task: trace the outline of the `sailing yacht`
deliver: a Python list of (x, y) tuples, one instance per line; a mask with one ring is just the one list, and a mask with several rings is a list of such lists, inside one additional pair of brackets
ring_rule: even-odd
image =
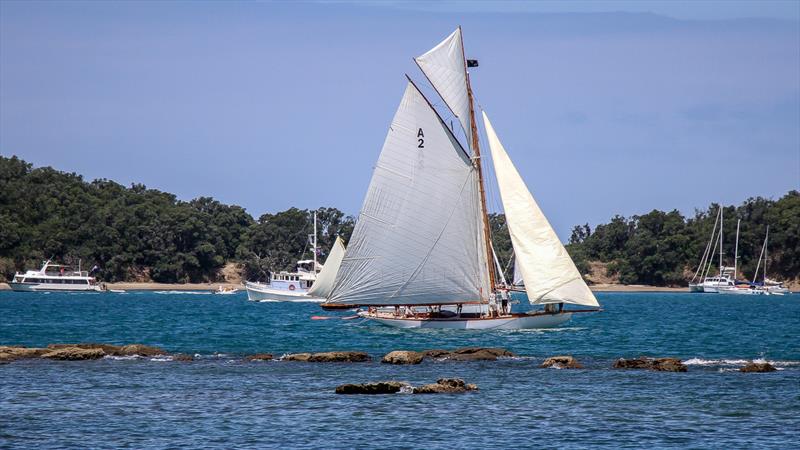
[[(748, 282), (736, 284), (733, 286), (720, 288), (718, 292), (724, 294), (745, 295), (784, 295), (790, 292), (788, 288), (784, 287), (782, 283), (776, 282), (767, 278), (767, 249), (769, 233), (769, 227), (767, 226), (765, 237), (755, 271), (753, 282), (749, 283)], [(763, 281), (757, 284), (756, 281), (763, 260), (764, 265), (763, 268)], [(738, 235), (739, 228), (737, 223), (737, 250), (738, 248)]]
[[(481, 153), (472, 92), (467, 67), (477, 67), (477, 61), (465, 59), (460, 27), (441, 43), (414, 60), (463, 128), (467, 146), (463, 146), (427, 98), (409, 77), (402, 99), (390, 126), (348, 247), (323, 307), (327, 309), (362, 307), (358, 316), (390, 326), (405, 328), (513, 329), (554, 327), (568, 321), (575, 312), (596, 312), (599, 305), (518, 172), (484, 111), (483, 120), (519, 272), (530, 303), (545, 307), (525, 313), (510, 313), (510, 286), (497, 281), (486, 204)], [(565, 304), (587, 306), (593, 309), (566, 309)]]
[[(702, 256), (697, 269), (689, 285), (690, 292), (705, 293), (717, 293), (722, 289), (735, 286), (735, 277), (736, 269), (729, 267), (723, 265), (723, 241), (722, 228), (724, 220), (724, 215), (722, 205), (718, 210), (711, 236)], [(719, 247), (719, 274), (715, 276), (709, 276), (717, 246)]]

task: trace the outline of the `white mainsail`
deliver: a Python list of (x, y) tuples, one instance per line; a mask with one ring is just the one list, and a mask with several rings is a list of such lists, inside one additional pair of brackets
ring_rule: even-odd
[(483, 118), (502, 201), (516, 259), (515, 263), (522, 275), (529, 301), (533, 304), (558, 303), (567, 303), (591, 306), (599, 306), (598, 302), (584, 281), (566, 250), (536, 202), (504, 149), (484, 111)]
[(472, 135), (470, 108), (470, 101), (467, 90), (467, 75), (465, 63), (461, 29), (460, 27), (435, 47), (424, 54), (415, 58), (416, 63), (451, 110), (458, 118), (466, 133), (467, 141), (471, 143)]
[(307, 294), (312, 297), (323, 298), (327, 297), (331, 291), (335, 280), (336, 274), (340, 267), (345, 251), (345, 247), (342, 238), (337, 236), (334, 244), (324, 264), (322, 269), (317, 276), (316, 279)]
[(488, 277), (483, 247), (477, 172), (470, 158), (416, 86), (409, 82), (399, 107), (394, 117), (377, 163), (358, 219), (327, 302), (338, 304), (383, 305), (446, 304), (485, 301), (488, 295)]

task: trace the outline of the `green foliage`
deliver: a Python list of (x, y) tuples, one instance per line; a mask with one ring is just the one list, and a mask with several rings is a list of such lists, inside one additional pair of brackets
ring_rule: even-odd
[[(84, 181), (80, 175), (43, 168), (35, 168), (16, 157), (0, 157), (0, 274), (10, 278), (15, 270), (37, 267), (43, 259), (51, 258), (74, 265), (81, 259), (84, 267), (100, 266), (99, 278), (109, 281), (151, 280), (163, 282), (196, 282), (216, 280), (223, 265), (233, 260), (243, 264), (247, 279), (264, 279), (269, 271), (292, 269), (298, 259), (312, 257), (307, 236), (313, 232), (312, 211), (294, 208), (254, 219), (241, 207), (222, 204), (205, 196), (184, 203), (173, 195), (134, 184), (128, 188), (108, 180)], [(654, 210), (644, 215), (628, 218), (617, 216), (591, 230), (588, 224), (574, 227), (567, 248), (581, 273), (588, 274), (590, 261), (607, 262), (607, 270), (626, 284), (681, 285), (692, 275), (709, 239), (719, 205), (715, 204), (687, 219), (677, 211), (665, 212)], [(741, 219), (739, 254), (740, 274), (752, 279), (766, 229), (770, 225), (769, 275), (789, 280), (800, 276), (800, 193), (793, 190), (777, 201), (752, 197), (738, 207), (724, 207), (724, 228), (726, 264), (732, 264), (736, 219)], [(320, 258), (323, 262), (338, 234), (348, 241), (356, 221), (335, 208), (318, 208)], [(489, 218), (494, 247), (508, 280), (513, 276), (512, 247), (504, 215), (492, 214)]]
[[(622, 284), (681, 285), (691, 278), (710, 237), (719, 206), (713, 203), (706, 211), (696, 211), (694, 218), (685, 219), (678, 211), (665, 212), (654, 210), (644, 215), (628, 218), (616, 216), (607, 224), (598, 225), (591, 234), (587, 227), (575, 227), (567, 249), (583, 274), (581, 266), (587, 259), (608, 262), (607, 269), (611, 274), (618, 274)], [(794, 279), (800, 276), (800, 192), (791, 191), (777, 201), (761, 198), (751, 198), (738, 207), (725, 207), (723, 212), (725, 218), (723, 234), (725, 258), (723, 264), (733, 265), (733, 257), (737, 218), (741, 220), (738, 263), (740, 277), (753, 278), (767, 226), (770, 225), (769, 254), (769, 276), (785, 279)], [(714, 257), (714, 271), (718, 270), (718, 259)]]
[[(257, 223), (242, 207), (226, 205), (205, 196), (186, 202), (180, 201), (173, 195), (135, 184), (128, 188), (107, 180), (84, 181), (80, 175), (60, 172), (48, 167), (36, 169), (16, 157), (0, 157), (0, 275), (10, 278), (15, 270), (38, 267), (42, 260), (49, 258), (75, 265), (80, 261), (86, 269), (96, 264), (100, 269), (99, 278), (109, 281), (151, 280), (161, 282), (198, 282), (215, 280), (225, 262), (242, 259), (249, 273), (259, 272), (252, 269), (262, 255), (267, 268), (289, 268), (301, 255), (307, 242), (306, 235), (312, 232), (310, 211), (291, 209), (282, 213), (263, 215)], [(320, 243), (326, 253), (338, 233), (347, 239), (352, 231), (353, 219), (333, 208), (321, 208), (318, 212), (322, 225)]]

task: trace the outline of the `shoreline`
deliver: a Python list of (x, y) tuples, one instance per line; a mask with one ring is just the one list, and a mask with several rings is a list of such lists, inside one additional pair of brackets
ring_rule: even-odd
[[(215, 291), (222, 287), (243, 290), (245, 285), (234, 283), (185, 283), (187, 284), (173, 283), (139, 282), (120, 282), (106, 284), (109, 289), (132, 290), (144, 290), (154, 291), (158, 290), (171, 291)], [(687, 287), (664, 287), (645, 285), (598, 284), (588, 286), (594, 292), (689, 292)], [(11, 290), (7, 283), (0, 283), (0, 291)]]
[[(120, 282), (116, 283), (105, 283), (109, 289), (132, 290), (138, 290), (155, 291), (159, 290), (170, 291), (215, 291), (222, 287), (243, 290), (245, 286), (242, 284), (218, 282), (220, 283), (167, 283), (145, 282)], [(4, 282), (0, 284), (0, 291), (11, 290), (8, 284)]]

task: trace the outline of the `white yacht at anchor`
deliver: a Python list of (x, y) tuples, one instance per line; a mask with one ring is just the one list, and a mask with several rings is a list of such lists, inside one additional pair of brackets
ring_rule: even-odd
[(68, 266), (52, 263), (51, 260), (46, 260), (40, 270), (28, 270), (24, 274), (17, 272), (12, 281), (8, 283), (12, 290), (21, 292), (32, 291), (95, 291), (100, 292), (105, 291), (104, 287), (100, 284), (86, 271), (82, 271), (79, 266), (78, 271), (71, 271)]

